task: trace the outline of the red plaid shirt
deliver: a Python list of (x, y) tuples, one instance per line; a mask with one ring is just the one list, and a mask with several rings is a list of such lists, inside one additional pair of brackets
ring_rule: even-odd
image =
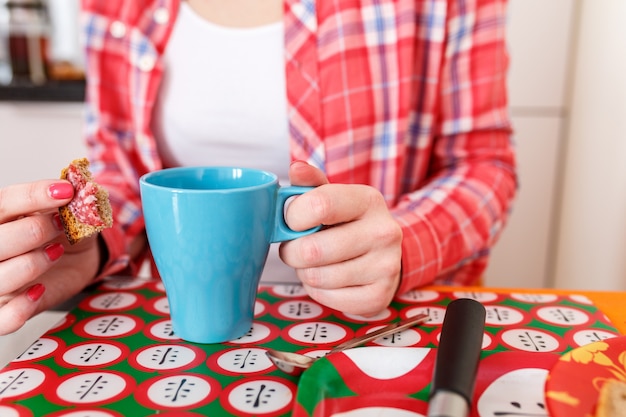
[[(368, 184), (380, 190), (403, 231), (403, 277), (400, 292), (428, 283), (467, 284), (474, 282), (485, 268), (489, 251), (502, 229), (516, 190), (515, 161), (507, 106), (506, 79), (508, 60), (504, 38), (506, 21), (505, 0), (285, 0), (285, 57), (291, 157), (322, 167), (331, 182)], [(88, 76), (86, 134), (94, 176), (110, 191), (116, 226), (103, 233), (111, 255), (104, 272), (108, 275), (128, 265), (127, 244), (144, 229), (137, 178), (145, 173), (163, 167), (149, 123), (162, 74), (162, 56), (179, 8), (179, 0), (82, 0)]]

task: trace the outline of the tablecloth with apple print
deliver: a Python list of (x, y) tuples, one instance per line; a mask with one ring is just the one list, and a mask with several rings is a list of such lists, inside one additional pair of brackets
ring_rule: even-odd
[[(255, 320), (249, 332), (240, 338), (223, 344), (195, 344), (182, 341), (173, 333), (164, 286), (160, 280), (128, 277), (110, 277), (90, 293), (60, 322), (0, 371), (0, 416), (74, 417), (167, 416), (308, 416), (324, 414), (323, 402), (334, 402), (333, 410), (349, 410), (361, 400), (386, 403), (384, 394), (377, 400), (359, 394), (359, 390), (385, 392), (385, 384), (370, 374), (358, 390), (342, 381), (331, 398), (298, 391), (298, 384), (305, 381), (309, 390), (312, 376), (304, 374), (301, 381), (276, 369), (265, 354), (265, 348), (296, 351), (322, 357), (332, 346), (393, 321), (424, 312), (431, 317), (427, 323), (372, 342), (369, 346), (389, 347), (399, 361), (414, 348), (424, 357), (411, 365), (416, 369), (390, 382), (402, 388), (408, 405), (399, 407), (417, 415), (424, 415), (433, 360), (447, 303), (457, 298), (474, 298), (485, 305), (487, 314), (480, 374), (476, 386), (476, 395), (486, 395), (492, 382), (504, 375), (513, 376), (516, 369), (530, 367), (527, 356), (533, 353), (539, 368), (548, 369), (562, 353), (588, 343), (617, 336), (618, 332), (602, 312), (584, 295), (570, 295), (494, 292), (486, 289), (478, 291), (418, 289), (397, 297), (385, 311), (373, 317), (353, 316), (329, 309), (308, 297), (302, 286), (295, 284), (261, 284), (255, 307)], [(351, 353), (324, 357), (340, 375), (344, 369), (362, 367), (357, 348)], [(473, 415), (487, 415), (474, 407)], [(396, 405), (405, 400), (394, 399)], [(198, 326), (204, 325), (199, 316)]]

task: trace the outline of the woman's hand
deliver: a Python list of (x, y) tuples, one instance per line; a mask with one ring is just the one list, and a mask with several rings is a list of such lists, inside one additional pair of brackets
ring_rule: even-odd
[(82, 290), (96, 274), (99, 260), (99, 250), (96, 238), (86, 239), (71, 247), (65, 237), (58, 213), (58, 207), (65, 205), (71, 200), (74, 190), (69, 182), (61, 180), (42, 180), (30, 183), (8, 186), (0, 189), (0, 335), (16, 331), (31, 317), (39, 312), (52, 307), (68, 299)]
[(376, 189), (366, 185), (331, 184), (320, 170), (297, 160), (290, 166), (290, 180), (293, 185), (306, 186), (317, 186), (317, 188), (298, 197), (287, 208), (286, 223), (295, 230), (304, 230), (320, 224), (326, 226), (321, 231), (295, 240), (283, 243), (280, 250), (280, 256), (285, 263), (296, 269), (299, 278), (310, 296), (322, 304), (345, 313), (369, 316), (381, 312), (391, 301), (400, 282), (402, 230), (390, 213), (382, 196)]

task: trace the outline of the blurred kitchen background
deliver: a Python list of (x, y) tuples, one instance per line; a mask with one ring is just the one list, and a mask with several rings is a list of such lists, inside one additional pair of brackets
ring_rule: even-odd
[[(500, 287), (556, 287), (606, 290), (626, 288), (626, 24), (626, 2), (619, 0), (511, 0), (509, 4), (510, 94), (511, 111), (519, 153), (520, 191), (509, 225), (493, 253), (492, 262), (485, 276), (486, 285)], [(58, 176), (60, 168), (73, 159), (85, 155), (82, 133), (83, 66), (78, 27), (78, 0), (0, 0), (0, 187), (13, 183)]]

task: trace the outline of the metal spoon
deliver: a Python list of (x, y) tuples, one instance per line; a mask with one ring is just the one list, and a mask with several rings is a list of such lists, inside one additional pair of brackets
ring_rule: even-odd
[[(417, 324), (423, 323), (429, 319), (428, 314), (419, 314), (397, 322), (393, 323), (374, 331), (347, 341), (331, 349), (326, 355), (339, 352), (351, 348), (356, 347), (368, 342), (384, 336), (410, 328)], [(267, 349), (266, 353), (269, 358), (277, 368), (290, 375), (297, 376), (310, 367), (318, 358), (292, 352), (279, 351), (271, 349)]]

